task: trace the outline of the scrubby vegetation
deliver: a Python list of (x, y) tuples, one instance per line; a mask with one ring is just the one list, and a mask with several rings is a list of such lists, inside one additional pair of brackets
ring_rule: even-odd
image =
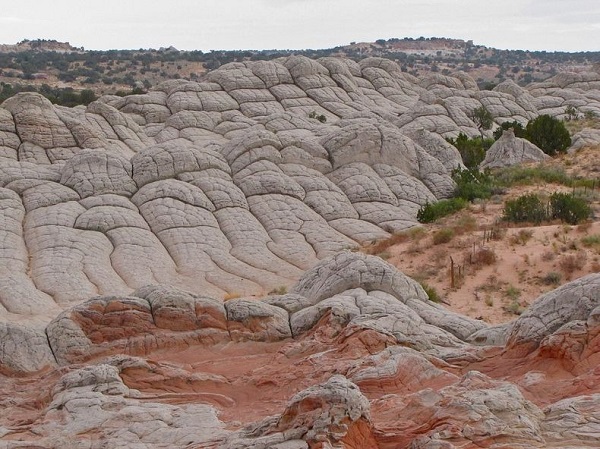
[(466, 167), (470, 169), (477, 169), (485, 157), (486, 152), (494, 142), (494, 140), (481, 137), (469, 138), (465, 133), (460, 133), (455, 139), (449, 138), (446, 140), (457, 148)]
[(547, 154), (552, 156), (558, 153), (566, 152), (567, 148), (571, 145), (571, 138), (569, 132), (562, 121), (548, 115), (542, 115), (529, 122), (526, 128), (526, 138), (541, 149)]
[(592, 215), (592, 211), (588, 203), (582, 198), (571, 194), (556, 192), (551, 195), (549, 201), (550, 218), (557, 219), (569, 224), (574, 225), (588, 219)]
[(418, 211), (417, 216), (418, 221), (422, 223), (430, 223), (435, 221), (442, 217), (455, 213), (468, 206), (468, 201), (462, 198), (456, 197), (457, 198), (444, 199), (434, 203), (427, 203)]
[(533, 193), (523, 195), (518, 198), (506, 201), (504, 207), (504, 220), (516, 223), (522, 223), (527, 222), (535, 224), (539, 224), (548, 220), (557, 219), (563, 222), (574, 225), (590, 218), (592, 211), (589, 205), (585, 199), (571, 194), (556, 192), (551, 195), (547, 200), (542, 199), (539, 195)]

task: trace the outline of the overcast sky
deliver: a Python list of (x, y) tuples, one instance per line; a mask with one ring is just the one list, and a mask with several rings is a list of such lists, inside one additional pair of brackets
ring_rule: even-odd
[(0, 43), (12, 44), (25, 39), (53, 39), (88, 49), (130, 49), (167, 47), (172, 45), (181, 50), (286, 49), (327, 48), (352, 42), (366, 42), (395, 37), (445, 37), (472, 40), (477, 44), (503, 49), (579, 51), (600, 51), (600, 0), (594, 0), (268, 0), (174, 0), (168, 1), (146, 0), (2, 0), (0, 19)]

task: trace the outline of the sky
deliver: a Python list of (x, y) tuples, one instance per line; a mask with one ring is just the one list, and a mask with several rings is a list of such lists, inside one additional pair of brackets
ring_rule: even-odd
[(502, 49), (561, 51), (600, 51), (600, 0), (296, 0), (169, 0), (0, 0), (0, 43), (13, 44), (25, 39), (52, 39), (90, 50), (157, 48), (173, 46), (180, 50), (307, 49), (329, 48), (354, 42), (372, 42), (379, 39), (413, 37), (442, 37), (471, 40), (476, 44)]

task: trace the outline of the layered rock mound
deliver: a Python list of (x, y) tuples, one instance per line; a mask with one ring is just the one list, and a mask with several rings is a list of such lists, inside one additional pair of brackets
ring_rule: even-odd
[(600, 75), (563, 75), (525, 90), (507, 81), (492, 91), (481, 91), (466, 74), (415, 79), (389, 60), (367, 59), (358, 63), (344, 59), (291, 57), (280, 60), (227, 64), (197, 83), (173, 79), (145, 95), (104, 97), (86, 107), (58, 108), (37, 94), (21, 93), (0, 105), (0, 447), (66, 447), (309, 448), (596, 447), (597, 427), (597, 277), (584, 278), (547, 296), (514, 323), (495, 327), (450, 312), (430, 302), (420, 285), (380, 259), (352, 252), (364, 244), (414, 226), (421, 205), (453, 194), (451, 171), (462, 164), (459, 153), (443, 139), (460, 133), (479, 135), (468, 113), (483, 104), (499, 123), (515, 119), (523, 123), (542, 113), (560, 116), (567, 105), (600, 113)]
[(147, 286), (127, 297), (107, 296), (93, 298), (62, 313), (47, 326), (45, 343), (35, 338), (20, 341), (20, 351), (34, 356), (39, 363), (26, 365), (11, 357), (16, 348), (4, 344), (0, 353), (1, 369), (7, 375), (0, 386), (0, 437), (5, 447), (80, 448), (120, 447), (225, 448), (365, 448), (551, 447), (598, 448), (600, 391), (600, 274), (581, 278), (539, 298), (528, 311), (512, 323), (498, 327), (457, 315), (429, 301), (421, 286), (379, 258), (344, 251), (307, 271), (288, 293), (262, 298), (240, 298), (222, 302), (167, 287)]

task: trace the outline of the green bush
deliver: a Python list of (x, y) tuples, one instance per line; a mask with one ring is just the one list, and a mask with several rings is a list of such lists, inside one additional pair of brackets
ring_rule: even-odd
[(575, 225), (587, 219), (592, 215), (592, 211), (588, 203), (582, 198), (566, 193), (557, 193), (552, 194), (548, 201), (542, 201), (538, 195), (534, 194), (524, 195), (513, 200), (509, 200), (505, 202), (504, 213), (504, 219), (513, 222), (532, 222), (537, 224), (549, 219), (558, 219), (571, 225)]
[(592, 214), (592, 210), (586, 201), (582, 198), (566, 193), (557, 193), (552, 194), (549, 201), (550, 203), (551, 219), (558, 219), (571, 225), (575, 225), (589, 218)]
[(478, 167), (485, 157), (486, 152), (493, 143), (494, 139), (484, 139), (480, 137), (470, 138), (463, 133), (460, 133), (456, 139), (448, 138), (447, 141), (457, 148), (466, 167), (472, 169)]
[(490, 198), (494, 190), (493, 179), (489, 172), (482, 172), (476, 169), (465, 169), (457, 168), (452, 173), (452, 177), (457, 185), (455, 196), (471, 202), (478, 198), (483, 199)]
[(504, 220), (518, 223), (523, 222), (531, 222), (536, 224), (540, 223), (548, 218), (547, 205), (535, 194), (528, 194), (519, 197), (513, 200), (506, 200), (504, 208)]
[(417, 214), (418, 221), (422, 223), (428, 223), (433, 222), (440, 218), (454, 213), (466, 207), (468, 203), (464, 198), (452, 198), (450, 199), (446, 199), (433, 203), (428, 203), (421, 207)]
[(548, 115), (542, 115), (529, 122), (526, 128), (527, 139), (541, 149), (547, 154), (552, 156), (557, 153), (566, 152), (567, 148), (571, 145), (571, 139), (568, 131), (563, 122), (555, 118)]

